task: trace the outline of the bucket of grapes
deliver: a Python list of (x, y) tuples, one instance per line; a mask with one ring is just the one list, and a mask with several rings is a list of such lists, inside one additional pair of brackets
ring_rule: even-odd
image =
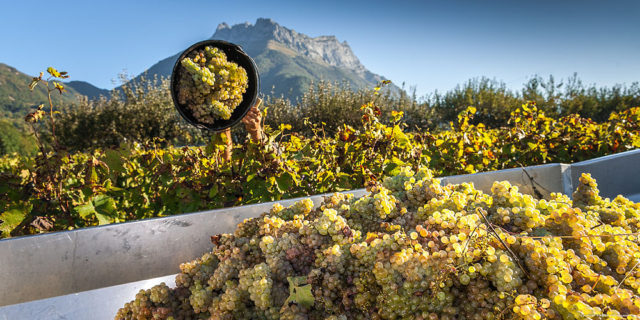
[(233, 126), (243, 118), (251, 107), (255, 104), (259, 90), (259, 75), (254, 61), (238, 45), (220, 40), (206, 40), (193, 45), (182, 53), (174, 66), (171, 78), (171, 92), (174, 104), (181, 116), (191, 124), (199, 128), (215, 131), (220, 131)]

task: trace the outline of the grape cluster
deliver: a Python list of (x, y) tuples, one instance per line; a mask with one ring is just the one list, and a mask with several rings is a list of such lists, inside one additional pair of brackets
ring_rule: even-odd
[(202, 50), (198, 50), (181, 60), (182, 71), (179, 75), (178, 103), (186, 106), (199, 123), (210, 124), (219, 119), (228, 120), (235, 109), (242, 102), (242, 97), (248, 86), (248, 79), (246, 70), (234, 62), (228, 61), (225, 53), (216, 47), (207, 46)]
[(286, 208), (278, 204), (259, 217), (242, 221), (234, 233), (215, 236), (215, 248), (200, 258), (183, 264), (174, 290), (161, 285), (140, 293), (117, 314), (116, 319), (381, 319), (568, 319), (622, 318), (637, 319), (640, 312), (640, 249), (637, 232), (640, 227), (640, 206), (620, 196), (612, 200), (602, 198), (592, 177), (584, 174), (572, 200), (565, 195), (553, 194), (549, 199), (539, 200), (520, 192), (508, 182), (495, 182), (490, 193), (485, 193), (466, 183), (444, 186), (426, 169), (412, 170), (404, 167), (397, 175), (370, 186), (368, 195), (358, 198), (343, 194), (328, 196), (316, 209), (308, 198)]
[(140, 290), (136, 295), (135, 300), (125, 304), (125, 306), (118, 311), (115, 317), (117, 319), (134, 319), (138, 320), (151, 319), (175, 319), (175, 320), (196, 318), (192, 307), (189, 302), (189, 296), (188, 291), (183, 288), (171, 289), (164, 282), (147, 290)]

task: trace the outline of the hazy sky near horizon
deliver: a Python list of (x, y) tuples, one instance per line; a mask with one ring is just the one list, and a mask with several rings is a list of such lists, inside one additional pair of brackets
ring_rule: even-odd
[(225, 22), (230, 25), (247, 22), (253, 23), (260, 17), (270, 18), (283, 26), (311, 36), (334, 35), (341, 41), (347, 41), (356, 55), (369, 70), (388, 78), (398, 85), (415, 86), (418, 97), (436, 90), (445, 91), (472, 78), (483, 76), (505, 82), (509, 88), (517, 90), (535, 74), (547, 77), (565, 78), (576, 72), (585, 84), (607, 85), (624, 84), (640, 81), (640, 0), (489, 1), (454, 0), (450, 1), (333, 1), (172, 1), (166, 0), (114, 1), (30, 1), (0, 0), (0, 61), (30, 75), (43, 71), (50, 65), (69, 72), (72, 80), (84, 80), (107, 90), (119, 84), (117, 75), (123, 72), (135, 76), (160, 60), (184, 50), (191, 44), (212, 37), (218, 24)]

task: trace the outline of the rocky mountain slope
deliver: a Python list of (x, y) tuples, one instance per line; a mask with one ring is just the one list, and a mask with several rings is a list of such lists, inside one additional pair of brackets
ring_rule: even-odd
[[(255, 61), (258, 67), (261, 79), (261, 92), (266, 95), (283, 96), (293, 100), (303, 94), (311, 83), (323, 80), (333, 82), (347, 82), (353, 89), (373, 87), (384, 78), (368, 70), (359, 60), (346, 41), (341, 42), (334, 36), (311, 37), (282, 26), (270, 19), (259, 18), (255, 24), (246, 23), (230, 26), (225, 23), (220, 24), (211, 38), (228, 41), (240, 45)], [(42, 88), (37, 88), (34, 93), (29, 91), (28, 86), (31, 76), (23, 73), (10, 66), (0, 63), (0, 118), (12, 118), (17, 119), (25, 115), (31, 107), (46, 101), (46, 91)], [(63, 95), (61, 103), (74, 103), (77, 94), (93, 98), (110, 95), (110, 91), (96, 87), (85, 81), (72, 81), (65, 83), (68, 92)], [(169, 77), (180, 52), (153, 65), (133, 80), (140, 80), (142, 76), (152, 80), (155, 75)]]
[[(311, 83), (323, 80), (330, 81), (347, 82), (353, 89), (372, 87), (384, 78), (367, 70), (350, 48), (346, 41), (341, 42), (333, 36), (310, 37), (282, 26), (270, 19), (259, 18), (255, 24), (246, 23), (230, 26), (225, 23), (220, 24), (217, 28), (211, 39), (225, 40), (240, 45), (255, 61), (259, 69), (261, 80), (261, 91), (266, 94), (282, 95), (291, 99), (298, 97), (306, 90)], [(142, 74), (151, 79), (154, 75), (169, 76), (178, 57), (179, 53), (155, 64)]]

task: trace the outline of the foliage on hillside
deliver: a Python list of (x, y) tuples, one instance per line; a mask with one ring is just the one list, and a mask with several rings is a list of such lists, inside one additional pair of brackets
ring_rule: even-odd
[[(403, 91), (399, 94), (383, 93), (377, 103), (383, 112), (383, 119), (393, 110), (405, 112), (405, 121), (411, 129), (420, 131), (447, 128), (449, 123), (456, 120), (458, 114), (473, 105), (477, 111), (473, 120), (474, 124), (482, 123), (489, 127), (494, 128), (507, 125), (510, 116), (518, 107), (531, 101), (535, 102), (539, 110), (544, 111), (547, 116), (557, 118), (574, 114), (597, 121), (606, 121), (612, 112), (618, 112), (640, 106), (640, 83), (634, 83), (628, 87), (623, 86), (605, 87), (585, 86), (575, 75), (563, 81), (558, 81), (551, 77), (546, 80), (537, 76), (529, 80), (520, 92), (508, 90), (504, 83), (485, 78), (473, 79), (443, 94), (436, 92), (417, 101), (415, 94), (409, 96)], [(351, 125), (358, 125), (358, 108), (375, 94), (374, 90), (355, 90), (344, 84), (318, 83), (312, 87), (295, 103), (280, 99), (271, 98), (265, 104), (271, 108), (268, 124), (288, 123), (301, 132), (309, 131), (303, 123), (305, 117), (326, 123), (325, 127), (331, 134), (344, 123)]]
[[(346, 83), (319, 82), (310, 87), (296, 103), (272, 96), (267, 97), (264, 104), (269, 112), (264, 123), (276, 128), (281, 123), (290, 124), (295, 132), (310, 138), (314, 133), (305, 122), (307, 118), (323, 125), (325, 134), (334, 135), (344, 124), (356, 127), (360, 125), (359, 107), (376, 97), (376, 104), (382, 112), (381, 119), (390, 120), (392, 111), (402, 111), (409, 131), (431, 131), (449, 128), (449, 124), (456, 121), (458, 114), (473, 105), (477, 111), (472, 122), (493, 128), (507, 125), (511, 113), (520, 105), (527, 103), (527, 98), (534, 102), (547, 116), (555, 118), (575, 113), (599, 121), (605, 121), (611, 112), (625, 110), (631, 107), (640, 106), (640, 88), (636, 83), (630, 87), (597, 88), (584, 86), (574, 77), (559, 87), (566, 91), (559, 92), (558, 85), (552, 78), (546, 81), (534, 77), (520, 95), (512, 92), (502, 84), (486, 79), (473, 80), (442, 95), (435, 94), (418, 103), (416, 97), (402, 92), (398, 94), (383, 89), (379, 92), (373, 89), (354, 90)], [(62, 129), (59, 133), (60, 142), (70, 150), (90, 150), (96, 148), (116, 147), (125, 142), (143, 142), (157, 137), (165, 139), (164, 145), (201, 145), (208, 141), (210, 134), (187, 126), (174, 110), (166, 79), (155, 79), (130, 82), (123, 86), (123, 91), (113, 91), (113, 97), (89, 101), (85, 100), (65, 109), (59, 120)], [(234, 139), (238, 142), (243, 140), (246, 133), (240, 125), (234, 128)], [(546, 90), (552, 87), (553, 91)]]
[(361, 125), (361, 106), (375, 99), (376, 103), (381, 112), (380, 118), (386, 120), (392, 119), (391, 112), (404, 112), (404, 121), (412, 131), (417, 129), (422, 130), (434, 127), (439, 120), (433, 109), (422, 106), (416, 102), (415, 97), (408, 96), (402, 91), (399, 95), (383, 88), (378, 88), (354, 90), (347, 82), (341, 83), (319, 82), (310, 87), (295, 104), (280, 98), (268, 97), (265, 103), (268, 110), (268, 116), (265, 120), (266, 124), (275, 127), (282, 123), (291, 124), (293, 132), (309, 137), (313, 135), (313, 128), (308, 126), (305, 119), (311, 119), (316, 123), (321, 124), (326, 134), (333, 135), (345, 125), (356, 127)]
[(6, 154), (17, 153), (29, 156), (34, 156), (37, 152), (37, 148), (34, 140), (25, 130), (23, 125), (7, 120), (0, 120), (0, 155)]
[[(36, 87), (30, 90), (29, 85), (31, 77), (5, 64), (0, 63), (0, 155), (16, 152), (23, 155), (35, 155), (37, 148), (34, 139), (23, 119), (30, 112), (40, 104), (48, 103), (48, 93), (44, 87)], [(90, 92), (91, 85), (81, 81), (72, 81), (73, 85), (66, 86), (65, 90), (59, 95), (54, 96), (52, 101), (57, 108), (76, 105), (83, 101), (83, 93)], [(73, 87), (81, 87), (82, 92)]]
[(179, 116), (175, 109), (170, 95), (168, 79), (159, 79), (147, 80), (143, 78), (141, 82), (132, 81), (122, 86), (120, 90), (112, 90), (110, 98), (102, 97), (96, 100), (83, 99), (75, 105), (64, 108), (57, 120), (60, 128), (56, 133), (60, 144), (66, 148), (73, 151), (115, 147), (128, 141), (144, 141), (154, 138), (160, 138), (167, 144), (179, 145), (202, 143), (204, 134), (190, 126)]
[(233, 161), (224, 161), (221, 155), (225, 144), (217, 135), (207, 147), (161, 147), (164, 143), (124, 144), (119, 148), (69, 154), (50, 153), (36, 157), (5, 156), (0, 159), (0, 227), (3, 237), (74, 228), (240, 205), (363, 187), (369, 180), (380, 180), (385, 174), (394, 174), (402, 166), (428, 166), (438, 176), (486, 171), (551, 162), (573, 162), (640, 147), (640, 107), (612, 114), (608, 121), (600, 123), (575, 115), (553, 120), (533, 104), (524, 105), (511, 113), (508, 127), (490, 128), (482, 124), (473, 124), (473, 117), (479, 113), (475, 108), (465, 109), (450, 125), (451, 129), (438, 132), (407, 132), (405, 124), (401, 122), (402, 112), (390, 112), (390, 122), (380, 122), (381, 110), (371, 101), (359, 110), (360, 122), (358, 126), (341, 125), (333, 136), (324, 131), (318, 123), (306, 122), (314, 133), (308, 138), (292, 130), (290, 125), (282, 124), (276, 127), (266, 127), (266, 140), (256, 143), (248, 141), (241, 145), (234, 145)]
[[(29, 108), (47, 102), (47, 91), (40, 87), (36, 88), (30, 92), (28, 85), (31, 80), (31, 77), (5, 64), (0, 63), (0, 119), (21, 119), (29, 112)], [(57, 97), (56, 103), (71, 104), (76, 101), (77, 92), (69, 87), (66, 93)]]
[[(520, 92), (508, 90), (505, 84), (484, 78), (471, 80), (443, 94), (436, 92), (420, 99), (403, 91), (394, 92), (382, 90), (376, 101), (382, 112), (381, 119), (391, 119), (391, 111), (403, 111), (409, 131), (431, 131), (449, 128), (449, 122), (455, 121), (458, 114), (473, 105), (477, 110), (472, 124), (482, 123), (493, 128), (506, 125), (510, 115), (517, 107), (529, 101), (535, 101), (539, 109), (554, 118), (576, 113), (596, 121), (605, 121), (614, 110), (618, 112), (640, 105), (640, 85), (605, 87), (586, 86), (575, 76), (559, 82), (552, 77), (546, 80), (537, 76), (529, 80)], [(61, 97), (55, 97), (54, 103), (61, 108), (59, 138), (61, 144), (69, 150), (87, 151), (97, 148), (116, 147), (125, 142), (142, 142), (156, 138), (164, 138), (164, 145), (202, 145), (209, 140), (210, 134), (188, 126), (174, 111), (166, 79), (148, 79), (140, 78), (133, 81), (125, 81), (121, 89), (112, 91), (109, 98), (69, 100), (66, 93)], [(312, 136), (313, 132), (305, 123), (305, 118), (313, 119), (316, 123), (324, 123), (325, 134), (333, 135), (344, 125), (359, 126), (359, 107), (370, 100), (377, 94), (373, 89), (356, 90), (347, 83), (318, 82), (314, 84), (296, 101), (292, 102), (273, 95), (266, 97), (264, 105), (268, 108), (269, 115), (265, 120), (265, 124), (275, 127), (282, 123), (291, 124), (292, 130), (307, 137)], [(31, 139), (20, 119), (31, 109), (19, 109), (20, 113), (10, 112), (9, 120), (20, 133), (0, 136), (3, 144), (14, 146)], [(46, 95), (42, 88), (36, 88), (31, 94), (34, 101), (46, 101)], [(240, 125), (234, 128), (234, 140), (240, 142), (246, 134)], [(30, 78), (23, 73), (18, 84), (25, 91)], [(29, 155), (33, 148), (17, 149)], [(13, 95), (2, 93), (1, 97), (6, 98)], [(2, 85), (0, 91), (10, 87)]]
[(504, 125), (509, 118), (511, 112), (518, 106), (529, 101), (535, 102), (540, 110), (544, 111), (549, 116), (556, 117), (577, 114), (595, 121), (606, 121), (612, 112), (619, 112), (632, 107), (640, 106), (640, 84), (636, 81), (628, 87), (619, 85), (599, 88), (594, 85), (586, 86), (575, 74), (567, 79), (559, 81), (552, 76), (545, 80), (539, 76), (534, 76), (523, 85), (523, 89), (518, 93), (507, 89), (504, 83), (484, 78), (474, 79), (443, 94), (436, 93), (429, 97), (425, 102), (429, 107), (433, 108), (443, 121), (452, 121), (463, 110), (468, 106), (474, 106), (480, 111), (476, 121), (492, 127)]

